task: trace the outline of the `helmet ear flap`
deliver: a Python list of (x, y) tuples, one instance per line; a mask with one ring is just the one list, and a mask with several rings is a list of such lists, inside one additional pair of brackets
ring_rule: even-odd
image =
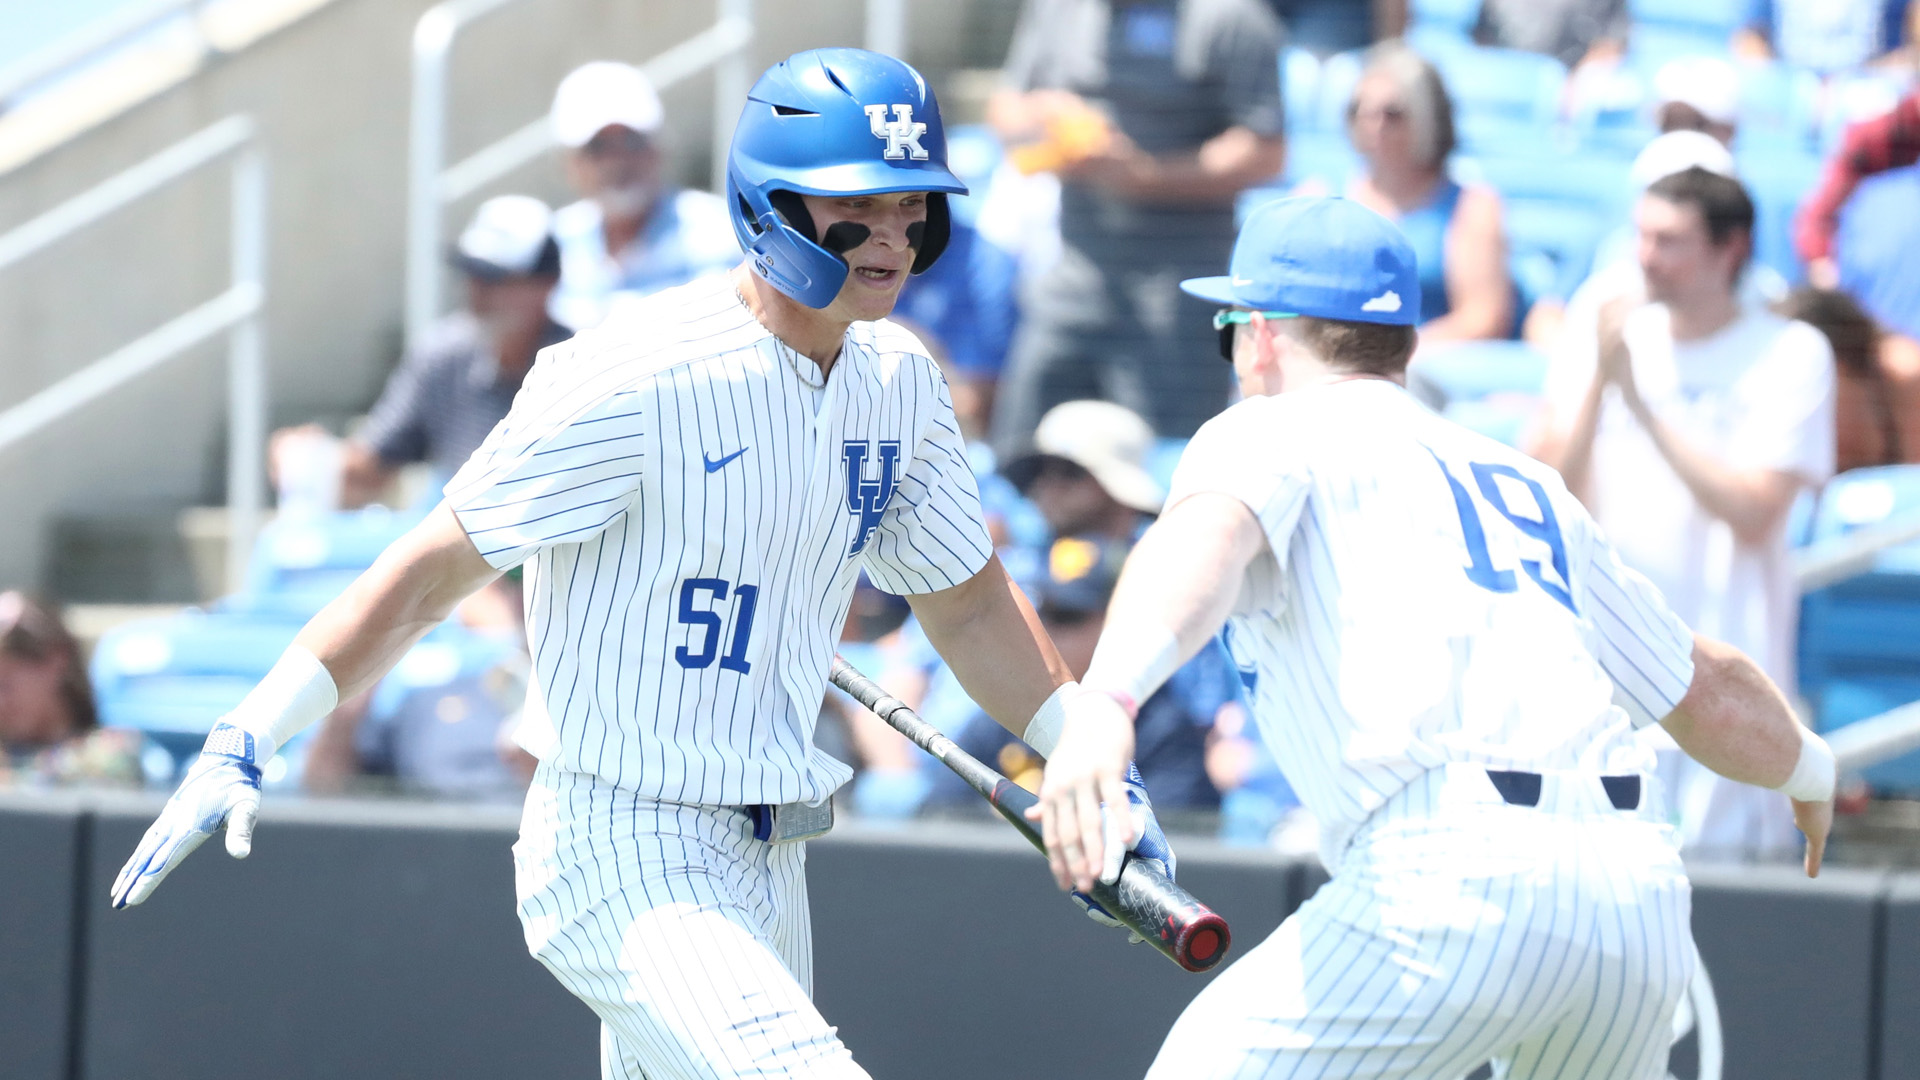
[(818, 243), (817, 228), (801, 196), (797, 192), (781, 189), (767, 191), (767, 200), (786, 223), (808, 241)]
[(917, 275), (928, 270), (944, 251), (951, 237), (951, 218), (947, 193), (930, 191), (927, 196), (927, 215), (925, 221), (908, 227), (908, 240), (917, 252), (910, 273)]

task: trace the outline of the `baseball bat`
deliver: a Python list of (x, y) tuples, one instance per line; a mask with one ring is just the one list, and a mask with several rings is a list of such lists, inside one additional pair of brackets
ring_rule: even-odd
[[(1191, 972), (1207, 972), (1218, 965), (1230, 947), (1230, 931), (1224, 919), (1155, 868), (1130, 856), (1124, 863), (1118, 881), (1111, 885), (1097, 881), (1089, 894), (1097, 903), (1178, 965)], [(1035, 796), (969, 755), (905, 705), (836, 654), (830, 670), (831, 681), (966, 781), (1043, 854), (1044, 842), (1038, 826), (1025, 818), (1025, 811), (1037, 803)]]

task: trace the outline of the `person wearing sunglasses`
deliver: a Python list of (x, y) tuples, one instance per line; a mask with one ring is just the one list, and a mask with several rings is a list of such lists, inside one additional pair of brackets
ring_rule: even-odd
[(1448, 176), (1447, 163), (1456, 141), (1451, 103), (1437, 69), (1413, 50), (1395, 42), (1372, 48), (1350, 100), (1347, 115), (1349, 139), (1366, 170), (1349, 181), (1344, 194), (1397, 224), (1418, 257), (1423, 318), (1421, 344), (1508, 337), (1514, 326), (1515, 297), (1508, 272), (1502, 208), (1498, 194), (1484, 185), (1463, 185)]

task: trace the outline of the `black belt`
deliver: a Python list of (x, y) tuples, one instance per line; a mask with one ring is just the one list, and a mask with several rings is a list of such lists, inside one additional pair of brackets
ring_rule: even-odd
[[(1487, 775), (1505, 802), (1515, 806), (1536, 807), (1540, 801), (1543, 779), (1540, 773), (1487, 769)], [(1630, 775), (1604, 775), (1599, 778), (1612, 805), (1618, 810), (1636, 810), (1640, 804), (1642, 789), (1641, 776)]]

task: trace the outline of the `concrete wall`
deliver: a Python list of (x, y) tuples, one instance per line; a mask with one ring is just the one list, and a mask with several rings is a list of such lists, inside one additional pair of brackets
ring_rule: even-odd
[[(358, 411), (371, 402), (398, 352), (400, 320), (410, 39), (428, 0), (333, 0), (311, 14), (0, 178), (0, 232), (233, 111), (253, 113), (263, 127), (271, 162), (271, 244), (268, 338), (275, 422)], [(12, 404), (221, 290), (228, 272), (226, 175), (211, 171), (0, 275), (0, 408)], [(113, 515), (161, 511), (224, 498), (224, 369), (221, 348), (209, 347), (64, 421), (30, 443), (0, 454), (0, 483), (8, 512), (0, 517), (0, 585), (46, 581), (48, 521), (62, 514)], [(450, 162), (542, 115), (554, 83), (577, 62), (606, 57), (642, 61), (712, 22), (713, 5), (692, 0), (523, 0), (489, 16), (465, 34), (454, 50)], [(755, 69), (799, 48), (861, 42), (865, 0), (759, 0)], [(934, 75), (967, 59), (971, 10), (1000, 0), (917, 0), (910, 5), (911, 55)], [(687, 179), (705, 183), (712, 79), (701, 75), (666, 94), (672, 141)], [(555, 201), (567, 198), (557, 161), (543, 159), (480, 195), (520, 189)], [(451, 210), (450, 224), (471, 211), (472, 201)]]
[[(157, 796), (58, 797), (0, 794), (0, 1045), (7, 1046), (6, 1076), (42, 1080), (146, 1076), (331, 1078), (341, 1076), (594, 1077), (597, 1021), (525, 953), (512, 908), (514, 809), (268, 800), (251, 859), (236, 863), (211, 842), (137, 910), (108, 911), (107, 886), (160, 805)], [(887, 829), (850, 823), (808, 848), (818, 1004), (873, 1076), (960, 1080), (992, 1076), (1086, 1079), (1141, 1076), (1174, 1017), (1207, 982), (1089, 922), (1054, 890), (1036, 853), (1000, 824), (939, 823)], [(1914, 972), (1920, 969), (1920, 876), (1838, 870), (1809, 883), (1784, 870), (1695, 868), (1695, 937), (1718, 990), (1729, 1080), (1903, 1080), (1920, 1074)], [(1181, 880), (1230, 920), (1236, 957), (1253, 949), (1321, 880), (1309, 867), (1199, 841), (1181, 840)], [(1677, 1076), (1694, 1076), (1686, 1047), (1676, 1050)]]

